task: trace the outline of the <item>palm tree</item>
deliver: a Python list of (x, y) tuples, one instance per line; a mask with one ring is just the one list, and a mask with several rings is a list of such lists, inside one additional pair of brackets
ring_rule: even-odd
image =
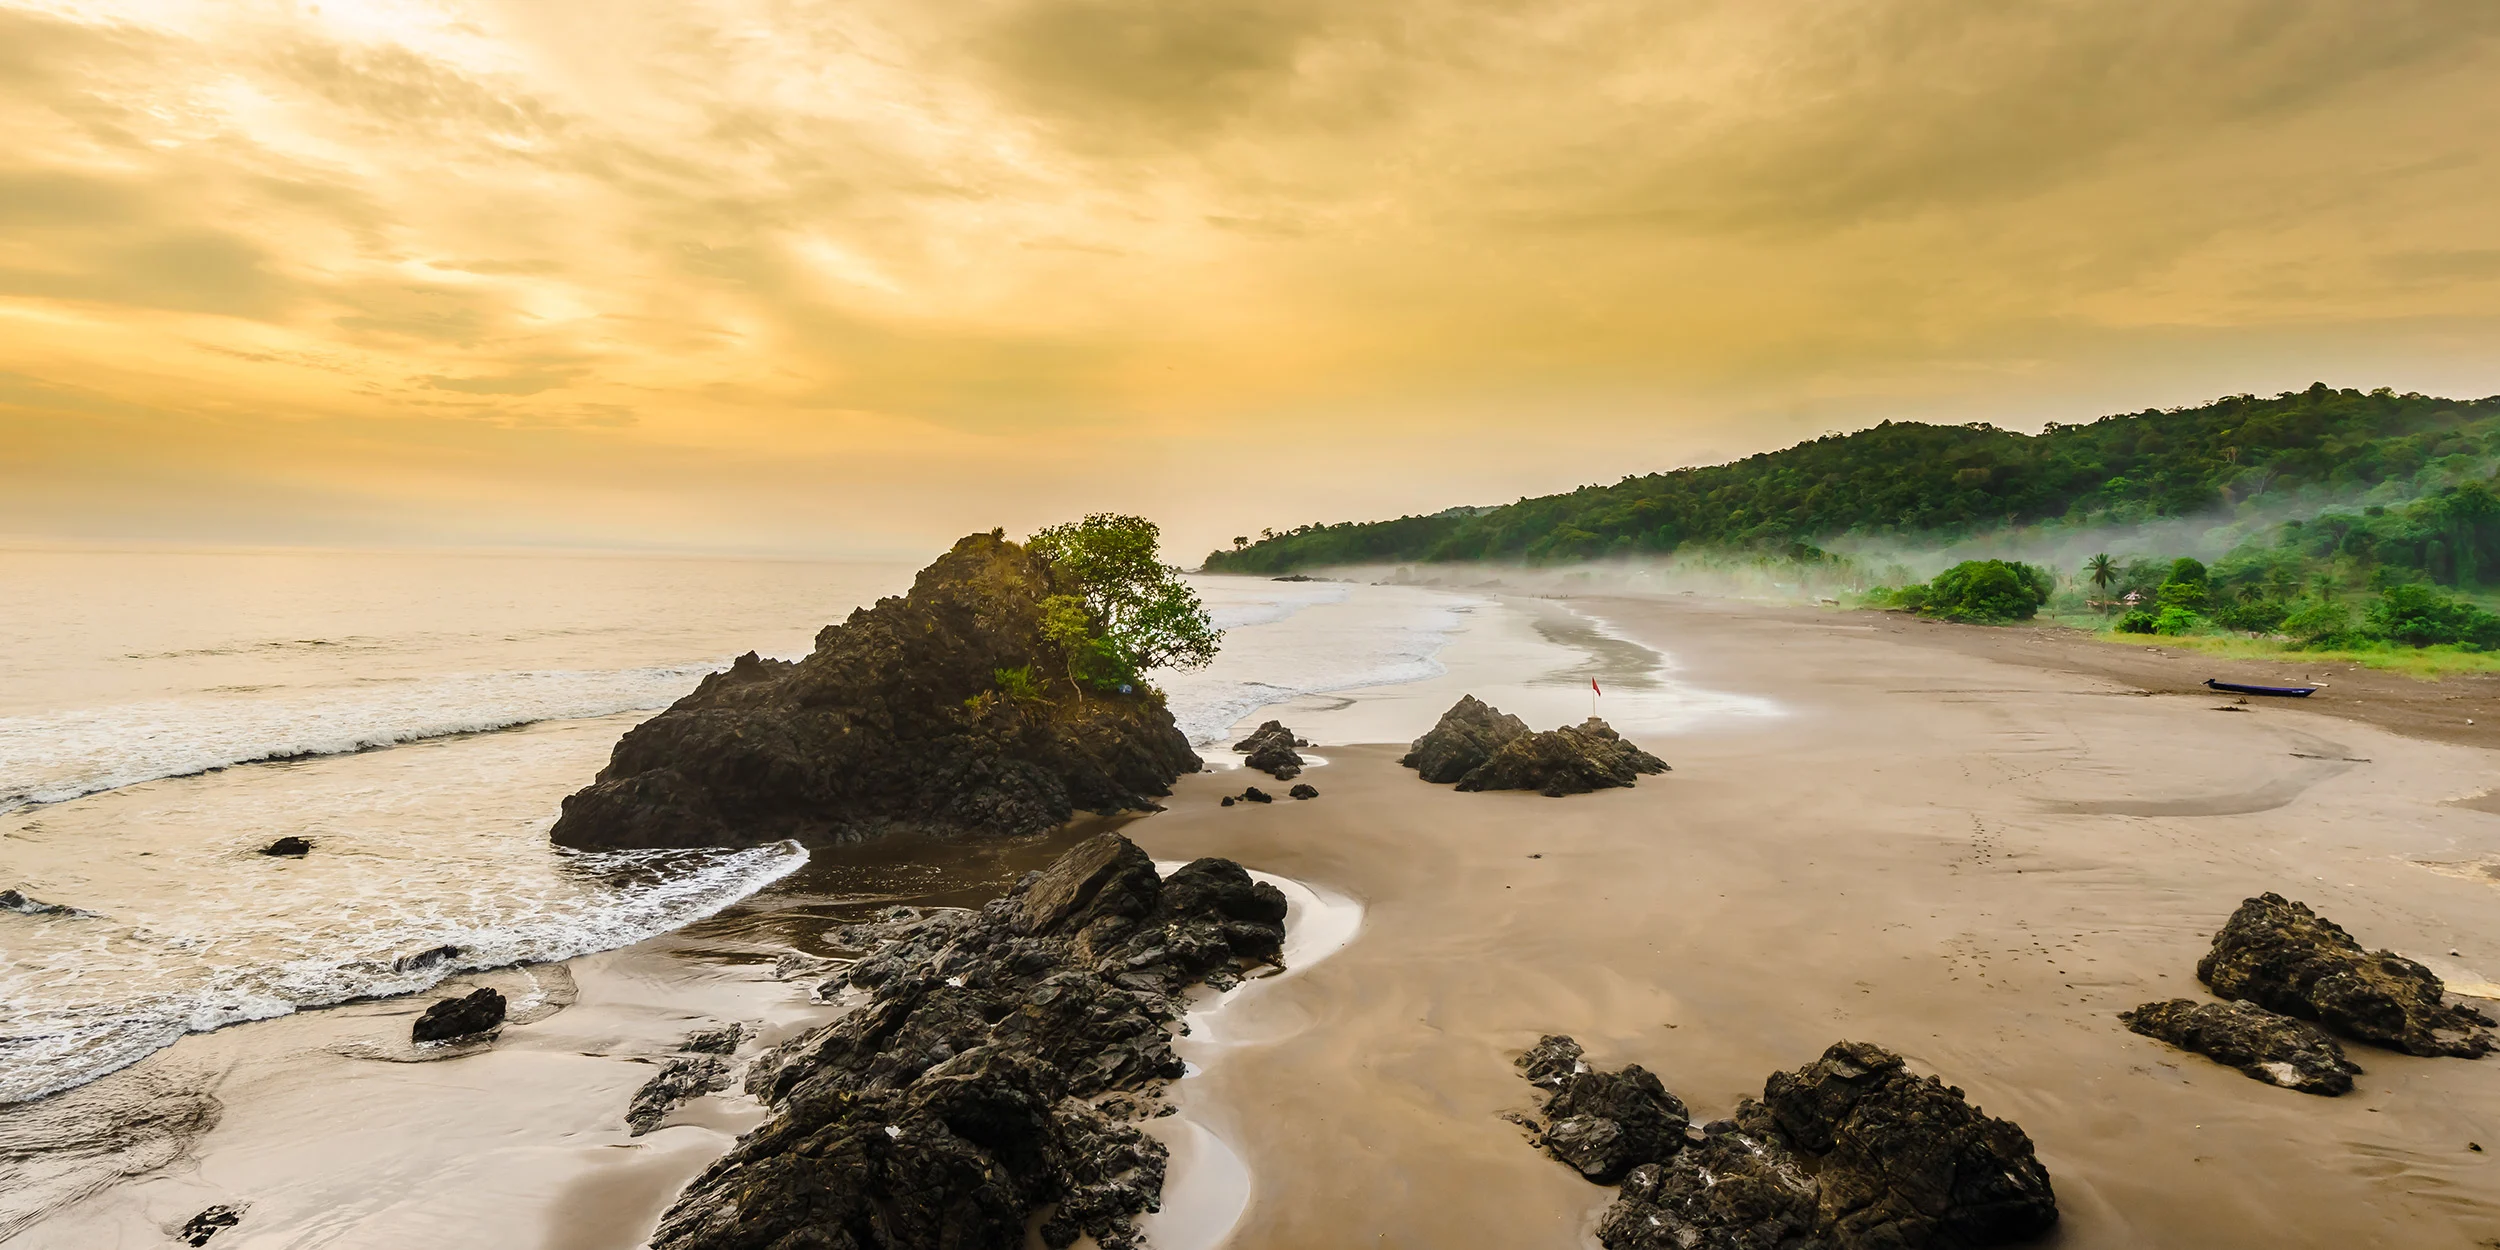
[(2117, 564), (2108, 553), (2098, 553), (2086, 560), (2084, 568), (2092, 585), (2102, 593), (2104, 613), (2109, 610), (2106, 593), (2118, 576)]
[(2314, 576), (2313, 587), (2316, 595), (2321, 603), (2332, 603), (2336, 601), (2340, 587), (2338, 581), (2331, 572), (2321, 571)]

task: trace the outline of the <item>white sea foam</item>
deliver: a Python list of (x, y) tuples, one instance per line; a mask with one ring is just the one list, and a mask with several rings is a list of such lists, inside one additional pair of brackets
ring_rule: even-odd
[(667, 706), (725, 661), (612, 670), (472, 673), (394, 678), (273, 695), (204, 693), (178, 698), (0, 717), (0, 811), (31, 803), (51, 803), (160, 778), (186, 776), (250, 762), (341, 754), (460, 734), (499, 730), (550, 720), (587, 718)]
[[(8, 917), (11, 959), (0, 971), (0, 1104), (42, 1097), (125, 1066), (189, 1034), (356, 999), (414, 993), (460, 972), (563, 959), (622, 946), (710, 917), (805, 865), (808, 853), (793, 841), (744, 850), (669, 850), (581, 853), (547, 847), (543, 871), (501, 882), (482, 880), (466, 893), (415, 892), (373, 899), (323, 918), (254, 916), (238, 908), (165, 917), (155, 924), (131, 925), (109, 916)], [(406, 956), (444, 946), (459, 947), (458, 955), (408, 968)], [(195, 932), (192, 925), (222, 921), (219, 931)]]
[(1435, 658), (1481, 600), (1446, 592), (1397, 587), (1361, 587), (1340, 583), (1283, 583), (1239, 578), (1199, 577), (1192, 579), (1220, 625), (1231, 620), (1222, 650), (1206, 670), (1154, 674), (1180, 729), (1198, 746), (1225, 741), (1232, 726), (1257, 709), (1301, 696), (1427, 680), (1445, 671)]

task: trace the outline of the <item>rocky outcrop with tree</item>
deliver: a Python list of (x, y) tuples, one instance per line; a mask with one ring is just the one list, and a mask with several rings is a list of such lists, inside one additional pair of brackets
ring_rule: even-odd
[(1603, 719), (1591, 717), (1581, 725), (1540, 732), (1530, 731), (1524, 722), (1467, 695), (1449, 709), (1432, 730), (1414, 742), (1400, 764), (1415, 769), (1425, 781), (1452, 783), (1461, 791), (1526, 790), (1553, 797), (1635, 785), (1639, 776), (1669, 772), (1667, 763), (1621, 738)]
[(1840, 1042), (1800, 1070), (1772, 1074), (1760, 1100), (1744, 1099), (1731, 1118), (1693, 1126), (1679, 1101), (1637, 1064), (1612, 1074), (1593, 1069), (1571, 1038), (1547, 1037), (1518, 1060), (1525, 1076), (1549, 1091), (1538, 1141), (1594, 1181), (1620, 1180), (1619, 1197), (1600, 1218), (1597, 1237), (1608, 1250), (1910, 1250), (1995, 1246), (2037, 1238), (2056, 1225), (2058, 1214), (2050, 1179), (2021, 1128), (1971, 1107), (1960, 1090), (1909, 1072), (1900, 1057), (1872, 1044)]
[(907, 1250), (1021, 1246), (1036, 1215), (1045, 1244), (1062, 1248), (1087, 1235), (1106, 1250), (1138, 1247), (1135, 1216), (1158, 1206), (1166, 1151), (1131, 1122), (1157, 1109), (1156, 1090), (1183, 1072), (1170, 1041), (1190, 985), (1232, 986), (1245, 968), (1280, 963), (1286, 898), (1230, 861), (1202, 858), (1161, 879), (1143, 850), (1114, 833), (1081, 844), (980, 911), (909, 915), (883, 927), (884, 947), (852, 967), (842, 982), (873, 997), (841, 1018), (769, 1051), (750, 1066), (746, 1085), (774, 1114), (692, 1183), (662, 1218), (653, 1250), (761, 1250), (766, 1247)]
[(1144, 672), (1205, 663), (1218, 638), (1192, 591), (1154, 558), (1155, 527), (1135, 518), (1099, 516), (1043, 531), (1021, 546), (995, 532), (965, 538), (919, 574), (909, 594), (880, 601), (819, 632), (812, 654), (794, 663), (746, 655), (622, 739), (593, 784), (567, 798), (550, 835), (560, 844), (589, 848), (756, 844), (791, 837), (850, 840), (898, 828), (1019, 835), (1054, 828), (1078, 812), (1150, 809), (1178, 775), (1202, 766)]

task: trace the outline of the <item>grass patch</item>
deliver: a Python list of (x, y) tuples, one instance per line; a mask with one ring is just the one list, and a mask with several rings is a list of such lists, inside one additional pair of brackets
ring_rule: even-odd
[(2300, 649), (2278, 639), (2212, 634), (2161, 636), (2092, 631), (2096, 640), (2116, 644), (2190, 650), (2224, 659), (2258, 660), (2319, 665), (2343, 664), (2388, 671), (2426, 682), (2459, 674), (2500, 673), (2500, 652), (2485, 652), (2447, 645), (2416, 648), (2384, 643), (2361, 647), (2312, 650)]

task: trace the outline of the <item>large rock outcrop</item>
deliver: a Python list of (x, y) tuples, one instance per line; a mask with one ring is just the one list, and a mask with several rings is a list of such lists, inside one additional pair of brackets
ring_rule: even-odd
[(906, 915), (883, 927), (884, 946), (849, 969), (845, 982), (873, 996), (846, 1016), (771, 1050), (750, 1066), (746, 1089), (772, 1107), (774, 1116), (698, 1177), (663, 1216), (653, 1250), (753, 1250), (798, 1246), (843, 1250), (1008, 1250), (1023, 1245), (1029, 1220), (1048, 1207), (1041, 1238), (1055, 1248), (1089, 1235), (1105, 1250), (1136, 1248), (1135, 1216), (1158, 1205), (1166, 1152), (1130, 1122), (1154, 1107), (1153, 1091), (1183, 1071), (1169, 1041), (1191, 984), (1232, 985), (1243, 967), (1280, 960), (1286, 899), (1230, 861), (1203, 858), (1160, 880), (1145, 852), (1115, 833), (1085, 842), (980, 911)]
[[(1971, 1108), (1959, 1089), (1909, 1073), (1899, 1057), (1871, 1044), (1840, 1042), (1804, 1068), (1770, 1076), (1761, 1100), (1744, 1099), (1731, 1119), (1682, 1128), (1623, 1175), (1618, 1200), (1600, 1217), (1599, 1240), (1610, 1250), (1950, 1250), (2006, 1244), (2040, 1236), (2056, 1224), (2057, 1210), (2049, 1177), (2020, 1128)], [(1605, 1074), (1591, 1070), (1569, 1038), (1548, 1037), (1519, 1061), (1531, 1079), (1555, 1092), (1546, 1114), (1557, 1117), (1567, 1092)], [(1540, 1137), (1551, 1151), (1565, 1118), (1553, 1118)], [(1634, 1066), (1615, 1076), (1649, 1075)]]
[(2349, 1061), (2340, 1045), (2318, 1027), (2247, 1002), (2200, 1003), (2186, 998), (2149, 1003), (2118, 1017), (2132, 1031), (2205, 1056), (2256, 1079), (2290, 1089), (2327, 1096), (2348, 1093), (2360, 1068)]
[(1534, 733), (1517, 717), (1505, 714), (1468, 695), (1446, 712), (1432, 731), (1415, 741), (1400, 762), (1431, 782), (1452, 782), (1461, 791), (1529, 790), (1553, 797), (1635, 785), (1638, 776), (1670, 771), (1665, 762), (1621, 738), (1603, 719), (1591, 717), (1581, 725)]
[(2268, 893), (2244, 901), (2215, 936), (2211, 950), (2197, 964), (2197, 975), (2218, 997), (2252, 1002), (2273, 1011), (2315, 1022), (2348, 1037), (2421, 1056), (2479, 1057), (2492, 1051), (2491, 1018), (2470, 1007), (2447, 1005), (2444, 983), (2426, 967), (2391, 951), (2368, 952), (2341, 927), (2315, 914), (2308, 906)]
[(1295, 748), (1311, 745), (1277, 720), (1269, 720), (1248, 736), (1234, 744), (1233, 749), (1245, 754), (1244, 767), (1271, 774), (1276, 780), (1290, 780), (1300, 772), (1305, 762)]
[(657, 716), (626, 733), (593, 784), (566, 799), (550, 835), (560, 844), (589, 848), (756, 844), (788, 837), (852, 840), (899, 828), (1020, 835), (1053, 828), (1077, 812), (1151, 808), (1178, 775), (1202, 766), (1155, 690), (1143, 687), (1126, 696), (1079, 692), (1062, 679), (1058, 650), (1041, 635), (1041, 601), (1056, 591), (1048, 563), (995, 533), (967, 537), (919, 574), (908, 596), (884, 599), (819, 632), (813, 653), (796, 663), (744, 656)]

